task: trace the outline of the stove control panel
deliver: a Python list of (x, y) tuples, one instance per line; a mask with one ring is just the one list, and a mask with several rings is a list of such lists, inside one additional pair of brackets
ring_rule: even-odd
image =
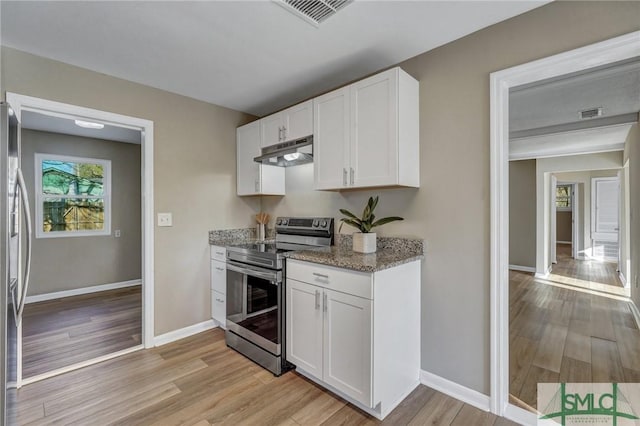
[(326, 217), (296, 218), (298, 217), (278, 217), (276, 220), (276, 231), (283, 230), (298, 230), (302, 231), (307, 230), (333, 230), (334, 219)]

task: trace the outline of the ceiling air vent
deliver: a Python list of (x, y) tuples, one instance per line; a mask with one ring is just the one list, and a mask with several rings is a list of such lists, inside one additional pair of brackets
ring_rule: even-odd
[(354, 0), (273, 0), (278, 4), (282, 6), (297, 16), (317, 27), (321, 23), (352, 2)]
[(596, 108), (592, 108), (585, 110), (580, 111), (579, 114), (579, 118), (582, 119), (588, 119), (602, 116), (603, 115), (603, 111), (602, 107), (598, 107)]

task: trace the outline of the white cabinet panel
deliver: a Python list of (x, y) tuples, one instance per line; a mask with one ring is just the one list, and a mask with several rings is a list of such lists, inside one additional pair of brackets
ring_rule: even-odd
[(324, 329), (324, 381), (330, 385), (354, 399), (369, 407), (373, 406), (372, 401), (372, 334), (371, 301), (366, 299), (330, 290), (325, 290), (324, 301), (326, 311)]
[(254, 161), (254, 158), (261, 155), (260, 138), (260, 125), (261, 121), (256, 121), (241, 127), (237, 128), (237, 169), (236, 173), (237, 181), (237, 195), (241, 196), (256, 195), (285, 195), (285, 168), (279, 167), (262, 165)]
[(352, 120), (350, 152), (351, 166), (354, 170), (354, 179), (353, 186), (358, 187), (381, 186), (397, 182), (398, 152), (398, 130), (397, 115), (398, 109), (397, 72), (391, 70), (352, 84), (351, 89), (351, 116)]
[(259, 121), (261, 130), (261, 136), (260, 147), (262, 148), (276, 144), (283, 141), (282, 136), (283, 136), (284, 116), (281, 112), (263, 118)]
[(288, 109), (284, 111), (284, 140), (287, 141), (302, 138), (313, 134), (313, 101), (309, 100)]
[(211, 263), (211, 289), (223, 294), (226, 294), (226, 264), (223, 262), (212, 260)]
[(212, 260), (216, 260), (222, 262), (226, 262), (226, 248), (221, 246), (210, 245), (210, 257)]
[(212, 300), (212, 317), (222, 328), (226, 329), (226, 298), (224, 294), (211, 290)]
[(347, 87), (321, 96), (314, 99), (314, 173), (315, 189), (319, 190), (343, 188), (349, 184), (351, 178), (349, 166), (349, 141), (350, 137), (349, 88)]
[(386, 186), (400, 186), (419, 187), (419, 86), (417, 81), (399, 68), (394, 68), (314, 99), (314, 145), (315, 189), (344, 189)]
[(287, 308), (287, 338), (286, 347), (288, 360), (317, 378), (322, 379), (323, 362), (323, 327), (322, 288), (292, 280), (287, 280), (286, 298)]

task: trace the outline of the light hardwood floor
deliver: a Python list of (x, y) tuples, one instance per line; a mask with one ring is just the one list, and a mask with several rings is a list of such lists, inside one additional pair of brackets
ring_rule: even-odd
[(141, 290), (140, 286), (70, 297), (35, 303), (25, 305), (23, 320), (23, 377), (28, 378), (60, 368), (139, 345), (141, 341)]
[[(245, 425), (354, 425), (380, 424), (380, 422), (294, 372), (289, 372), (278, 378), (234, 351), (226, 347), (223, 330), (215, 329), (158, 348), (140, 351), (23, 387), (18, 392), (18, 423), (23, 425), (68, 424), (91, 425), (188, 425), (207, 426), (212, 424)], [(398, 425), (513, 425), (516, 424), (477, 409), (427, 387), (420, 386), (386, 418), (383, 424)]]
[(554, 266), (553, 273), (571, 279), (579, 280), (579, 285), (567, 285), (557, 286), (553, 284), (567, 284), (535, 279), (532, 274), (510, 271), (510, 390), (512, 403), (535, 408), (537, 396), (536, 389), (538, 382), (640, 382), (640, 333), (628, 304), (623, 297), (594, 291), (592, 284), (606, 285), (612, 288), (621, 288), (613, 263), (589, 261), (584, 263), (571, 259), (567, 253), (558, 253), (558, 265)]

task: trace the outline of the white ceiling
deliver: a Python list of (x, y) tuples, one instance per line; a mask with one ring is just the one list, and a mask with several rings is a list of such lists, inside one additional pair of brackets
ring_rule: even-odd
[(397, 63), (548, 2), (544, 1), (356, 1), (316, 28), (271, 1), (136, 2), (44, 2), (32, 1), (16, 2), (1, 0), (1, 40), (3, 45), (256, 115), (265, 115)]
[[(511, 137), (528, 137), (536, 134), (555, 133), (560, 131), (614, 124), (612, 120), (619, 118), (618, 123), (630, 121), (627, 117), (640, 111), (640, 57), (630, 60), (551, 79), (512, 89), (509, 100)], [(601, 118), (579, 119), (579, 112), (587, 109), (602, 107), (603, 114)]]
[(21, 125), (23, 128), (42, 131), (100, 139), (128, 143), (141, 144), (141, 132), (137, 130), (114, 126), (106, 124), (103, 129), (89, 129), (80, 127), (76, 125), (73, 119), (62, 118), (26, 110), (23, 110), (21, 114)]

